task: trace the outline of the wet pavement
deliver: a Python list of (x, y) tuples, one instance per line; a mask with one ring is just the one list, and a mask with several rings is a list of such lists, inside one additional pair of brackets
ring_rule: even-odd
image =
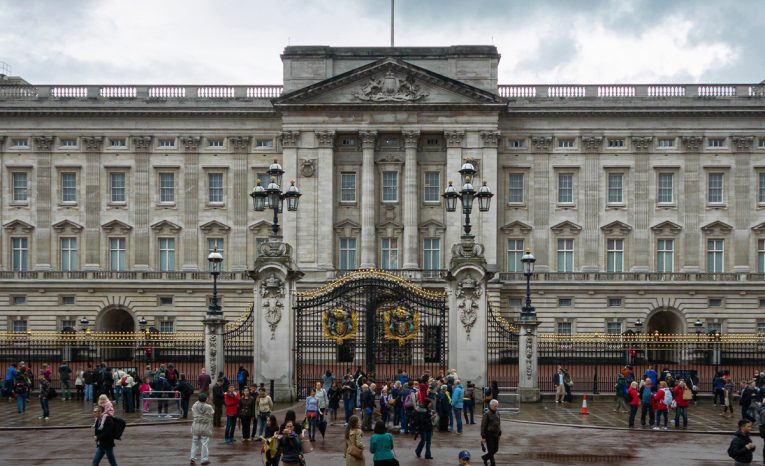
[[(725, 452), (735, 427), (730, 427), (725, 434), (696, 433), (684, 431), (659, 432), (610, 428), (606, 425), (626, 424), (626, 415), (613, 413), (611, 403), (597, 401), (590, 404), (590, 415), (579, 423), (604, 424), (603, 428), (596, 429), (565, 426), (561, 424), (573, 424), (578, 415), (574, 409), (547, 403), (523, 406), (519, 415), (503, 414), (503, 433), (498, 464), (511, 465), (603, 464), (608, 465), (657, 464), (693, 464), (697, 466), (732, 464)], [(0, 464), (49, 465), (85, 465), (90, 463), (95, 447), (92, 431), (86, 428), (64, 429), (7, 430), (0, 434)], [(167, 423), (162, 425), (130, 425), (115, 450), (120, 465), (142, 465), (159, 463), (165, 466), (188, 464), (189, 423)], [(479, 425), (466, 425), (462, 436), (446, 433), (433, 433), (433, 462), (416, 458), (413, 452), (416, 443), (410, 435), (395, 435), (396, 454), (402, 465), (457, 465), (457, 452), (467, 448), (474, 456), (472, 463), (480, 465)], [(239, 442), (229, 445), (223, 443), (223, 429), (218, 427), (210, 441), (211, 465), (261, 464), (259, 442)], [(305, 457), (309, 465), (342, 465), (343, 428), (340, 424), (328, 427), (327, 436), (312, 445), (316, 448)], [(714, 431), (734, 424), (734, 418), (722, 420), (709, 403), (691, 408), (691, 425), (708, 417), (710, 426), (721, 419), (724, 424), (716, 424)], [(7, 426), (9, 412), (6, 402), (2, 402), (0, 425)], [(28, 427), (38, 423), (39, 404), (31, 406), (34, 419), (27, 422)], [(762, 459), (762, 440), (754, 438), (757, 448), (756, 463)], [(553, 423), (548, 425), (530, 424), (528, 420), (534, 421), (545, 420)], [(280, 422), (284, 417), (282, 412), (276, 414)], [(373, 464), (367, 451), (367, 464)], [(369, 433), (364, 433), (365, 442), (369, 441)], [(61, 413), (67, 410), (59, 406)]]

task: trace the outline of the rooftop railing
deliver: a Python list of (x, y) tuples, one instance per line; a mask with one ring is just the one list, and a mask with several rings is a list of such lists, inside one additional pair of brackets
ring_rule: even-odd
[(267, 99), (279, 97), (282, 93), (283, 85), (255, 85), (237, 86), (217, 85), (201, 86), (179, 85), (9, 85), (0, 87), (0, 100), (16, 100), (20, 99), (45, 100), (83, 100), (87, 99), (110, 100), (127, 100), (131, 99), (146, 100), (220, 100), (243, 99)]
[(556, 98), (576, 99), (585, 98), (617, 99), (624, 98), (682, 98), (686, 97), (697, 98), (742, 98), (765, 97), (765, 84), (671, 84), (653, 85), (649, 84), (633, 85), (604, 85), (600, 84), (588, 85), (498, 85), (498, 94), (502, 97), (513, 99), (533, 99)]
[[(760, 282), (765, 280), (765, 274), (757, 273), (708, 273), (704, 272), (682, 273), (636, 272), (615, 273), (604, 272), (535, 272), (531, 281), (548, 282), (620, 282), (627, 281), (650, 282)], [(525, 274), (518, 272), (503, 272), (499, 274), (500, 282), (525, 282)]]

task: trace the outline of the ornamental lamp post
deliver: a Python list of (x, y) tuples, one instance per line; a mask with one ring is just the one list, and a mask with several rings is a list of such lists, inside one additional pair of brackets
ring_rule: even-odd
[(491, 199), (494, 195), (484, 181), (477, 192), (472, 185), (476, 171), (470, 160), (466, 160), (459, 171), (461, 177), (462, 187), (460, 191), (455, 188), (452, 181), (450, 180), (446, 189), (442, 196), (445, 200), (446, 208), (447, 212), (455, 212), (458, 198), (461, 202), (462, 212), (465, 216), (463, 228), (464, 234), (460, 237), (464, 240), (472, 240), (474, 237), (471, 233), (470, 215), (472, 211), (474, 200), (478, 198), (479, 211), (483, 212), (487, 212), (490, 207)]
[(700, 335), (703, 329), (703, 322), (699, 319), (697, 319), (693, 324), (697, 334), (697, 338), (701, 336)]
[(220, 273), (223, 256), (218, 252), (217, 247), (210, 253), (207, 258), (210, 265), (211, 273), (214, 281), (213, 286), (213, 294), (210, 305), (208, 307), (208, 316), (218, 316), (222, 314), (221, 307), (219, 304), (217, 294), (217, 279)]
[(252, 190), (250, 195), (253, 199), (253, 211), (262, 212), (267, 208), (273, 210), (272, 237), (277, 237), (280, 228), (278, 222), (278, 214), (284, 211), (283, 204), (286, 199), (288, 211), (297, 211), (301, 194), (295, 184), (295, 180), (291, 181), (290, 187), (283, 193), (281, 189), (281, 184), (284, 171), (278, 162), (275, 160), (270, 166), (266, 173), (270, 177), (270, 181), (265, 189), (261, 184), (261, 180), (257, 180), (256, 185)]
[(80, 327), (83, 332), (87, 332), (89, 326), (89, 322), (87, 318), (84, 316), (80, 319), (79, 324), (80, 322)]
[(535, 256), (531, 253), (530, 248), (527, 248), (524, 255), (522, 256), (521, 260), (524, 270), (524, 275), (526, 279), (526, 299), (525, 304), (522, 308), (521, 313), (521, 320), (526, 321), (532, 321), (536, 320), (535, 308), (531, 304), (530, 280), (534, 272)]
[(147, 323), (146, 319), (142, 316), (139, 320), (138, 322), (140, 331), (143, 332), (145, 332), (147, 324)]
[(640, 335), (642, 331), (642, 329), (644, 325), (643, 321), (639, 318), (635, 320), (634, 325), (636, 333), (636, 334)]

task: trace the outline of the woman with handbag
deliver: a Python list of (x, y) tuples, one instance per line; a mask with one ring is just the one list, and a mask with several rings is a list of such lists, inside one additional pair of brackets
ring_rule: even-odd
[(370, 442), (370, 451), (373, 455), (374, 466), (399, 466), (399, 461), (395, 458), (393, 436), (387, 430), (384, 422), (382, 420), (375, 422), (374, 433), (371, 437)]
[(346, 466), (364, 466), (365, 464), (363, 449), (363, 443), (362, 439), (363, 435), (360, 425), (360, 420), (358, 416), (354, 415), (350, 417), (348, 425), (345, 432), (345, 452)]

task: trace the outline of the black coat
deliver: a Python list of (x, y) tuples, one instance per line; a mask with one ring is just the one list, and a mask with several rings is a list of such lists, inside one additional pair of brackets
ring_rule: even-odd
[(212, 391), (213, 395), (213, 404), (217, 406), (221, 406), (225, 404), (224, 395), (228, 387), (224, 385), (219, 385), (216, 383), (213, 387)]
[(102, 429), (99, 428), (100, 418), (95, 425), (95, 433), (97, 446), (99, 446), (104, 449), (110, 449), (114, 448), (115, 441), (114, 436), (114, 421), (111, 416), (107, 416)]
[(753, 459), (754, 448), (750, 450), (745, 447), (747, 444), (752, 443), (751, 438), (747, 435), (743, 434), (740, 430), (735, 433), (728, 450), (728, 455), (736, 461), (743, 463), (751, 463)]

